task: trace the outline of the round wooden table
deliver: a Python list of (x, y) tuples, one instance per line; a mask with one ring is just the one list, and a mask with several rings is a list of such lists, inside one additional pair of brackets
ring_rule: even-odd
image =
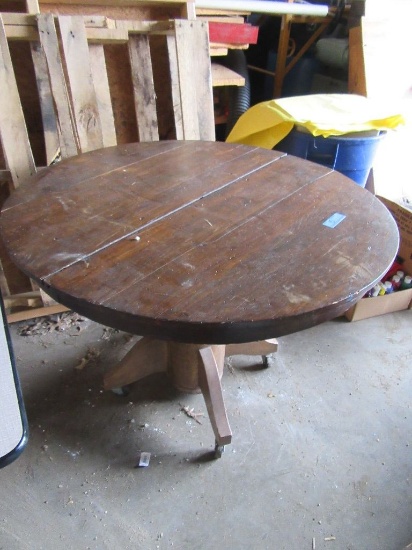
[(264, 355), (273, 351), (273, 342), (268, 339), (298, 331), (341, 315), (373, 286), (389, 268), (398, 250), (398, 231), (393, 218), (377, 198), (341, 174), (319, 165), (278, 152), (234, 144), (214, 142), (163, 141), (110, 147), (78, 156), (46, 169), (18, 189), (5, 203), (0, 220), (3, 239), (14, 262), (54, 299), (85, 316), (100, 323), (144, 337), (105, 378), (105, 388), (123, 386), (154, 372), (167, 371), (178, 389), (203, 392), (217, 443), (217, 455), (231, 439), (220, 383), (225, 354), (246, 353)]

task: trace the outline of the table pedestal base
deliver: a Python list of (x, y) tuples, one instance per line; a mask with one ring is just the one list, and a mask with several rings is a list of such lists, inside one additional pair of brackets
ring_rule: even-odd
[(222, 379), (225, 356), (245, 354), (250, 355), (260, 355), (264, 358), (264, 362), (267, 367), (266, 355), (277, 351), (277, 343), (275, 339), (245, 344), (213, 345), (185, 344), (165, 341), (144, 337), (137, 342), (119, 363), (104, 376), (104, 389), (112, 389), (126, 386), (151, 374), (162, 372), (167, 373), (178, 390), (189, 393), (203, 393), (210, 421), (215, 435), (216, 445), (215, 453), (216, 457), (221, 456), (224, 446), (231, 443), (232, 435), (225, 408), (220, 380)]

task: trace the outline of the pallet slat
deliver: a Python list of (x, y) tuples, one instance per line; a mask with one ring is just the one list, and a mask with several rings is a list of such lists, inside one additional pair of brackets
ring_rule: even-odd
[(132, 70), (132, 77), (137, 121), (140, 141), (159, 141), (158, 122), (156, 108), (156, 95), (154, 85), (151, 55), (150, 51), (149, 38), (145, 35), (130, 36), (129, 43), (129, 53)]
[(103, 46), (99, 44), (89, 44), (89, 51), (92, 75), (95, 89), (98, 109), (100, 116), (102, 130), (103, 146), (108, 147), (117, 144), (116, 138), (115, 125), (110, 93)]
[(82, 16), (59, 16), (58, 19), (60, 28), (68, 78), (70, 84), (74, 115), (81, 150), (85, 152), (103, 147), (104, 143), (96, 93), (94, 88), (88, 44)]
[(59, 123), (58, 126), (58, 133), (60, 146), (62, 157), (67, 158), (78, 154), (78, 146), (77, 139), (74, 127), (73, 115), (70, 104), (59, 49), (59, 45), (53, 16), (50, 14), (39, 15), (38, 24), (41, 44), (44, 51), (50, 80), (51, 91), (53, 98), (53, 103)]
[[(0, 135), (4, 154), (7, 166), (11, 173), (14, 187), (17, 188), (21, 182), (36, 173), (36, 169), (29, 141), (29, 138), (17, 87), (3, 23), (0, 16), (0, 80), (2, 83), (2, 97), (0, 103)], [(18, 148), (15, 144), (19, 144)]]
[[(192, 21), (178, 20), (176, 24), (176, 47), (181, 87), (181, 98), (184, 139), (215, 140), (214, 117), (213, 112), (205, 108), (213, 99), (210, 59), (203, 56), (199, 59), (197, 51), (209, 51), (209, 43), (207, 25), (204, 21)], [(197, 74), (195, 85), (193, 85), (193, 74)]]
[(47, 165), (52, 162), (60, 148), (60, 146), (57, 129), (57, 123), (54, 109), (54, 105), (47, 65), (47, 61), (44, 50), (41, 46), (40, 42), (35, 41), (30, 44), (32, 57), (40, 103), (41, 114), (44, 134), (46, 159)]

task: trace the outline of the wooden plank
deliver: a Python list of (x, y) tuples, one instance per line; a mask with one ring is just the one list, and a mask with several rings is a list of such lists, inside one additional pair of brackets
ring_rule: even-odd
[(241, 44), (221, 43), (210, 43), (210, 46), (211, 50), (214, 49), (220, 49), (226, 51), (230, 49), (238, 49), (243, 50), (248, 49), (249, 45), (247, 44)]
[(36, 170), (32, 153), (25, 121), (22, 109), (11, 59), (4, 27), (2, 20), (0, 15), (0, 81), (2, 84), (2, 98), (0, 102), (0, 136), (4, 155), (7, 167), (11, 171), (13, 185), (16, 189), (22, 181), (35, 174)]
[(110, 29), (91, 27), (86, 29), (87, 40), (91, 43), (106, 44), (127, 43), (129, 35), (126, 29)]
[(38, 0), (25, 0), (26, 4), (26, 10), (27, 12), (32, 14), (36, 14), (40, 13), (39, 3)]
[(188, 23), (185, 21), (176, 21), (176, 47), (180, 85), (180, 98), (182, 110), (182, 120), (184, 139), (189, 140), (196, 140), (200, 138), (200, 133), (197, 106), (197, 86), (192, 84), (196, 79), (196, 75), (198, 67), (195, 62), (193, 52), (197, 51), (196, 46), (192, 41), (193, 38), (192, 27), (193, 22)]
[(224, 66), (217, 63), (211, 63), (212, 75), (212, 81), (213, 87), (224, 86), (245, 86), (245, 78), (240, 75), (234, 71)]
[(181, 8), (181, 17), (187, 19), (192, 20), (196, 19), (196, 17), (195, 0), (187, 0), (183, 6)]
[[(32, 26), (37, 27), (37, 16), (40, 15), (36, 12), (35, 14), (31, 13), (2, 12), (3, 22), (6, 27), (10, 25)], [(84, 15), (84, 22), (86, 27), (116, 28), (114, 20), (111, 19), (103, 15)]]
[[(36, 27), (38, 13), (28, 13), (6, 12), (2, 12), (3, 22), (5, 26), (29, 26)], [(103, 15), (84, 15), (84, 22), (86, 27), (107, 28), (117, 28), (114, 20)]]
[[(196, 85), (197, 97), (196, 105), (198, 113), (200, 137), (201, 140), (215, 140), (214, 103), (213, 97), (212, 78), (211, 64), (209, 54), (209, 47), (208, 26), (205, 22), (197, 21), (191, 27), (193, 44), (196, 46), (190, 50), (194, 58), (194, 62), (197, 66), (197, 72), (195, 80)], [(186, 26), (190, 23), (184, 22)]]
[(5, 297), (4, 302), (6, 309), (9, 309), (13, 307), (20, 307), (35, 304), (35, 307), (41, 307), (42, 303), (40, 293), (39, 291), (29, 291), (31, 292), (26, 292), (12, 295)]
[(185, 139), (215, 140), (215, 135), (211, 67), (209, 55), (209, 45), (207, 21), (188, 21), (180, 20), (175, 22), (176, 28), (176, 43), (181, 91), (182, 116)]
[(159, 140), (157, 113), (156, 110), (156, 97), (154, 85), (150, 48), (148, 36), (142, 35), (137, 35), (129, 37), (129, 53), (134, 94), (136, 116), (139, 136), (139, 141), (155, 141)]
[(155, 21), (147, 20), (143, 21), (135, 20), (128, 20), (118, 19), (113, 21), (117, 29), (122, 29), (126, 30), (129, 34), (144, 33), (157, 33), (155, 32), (163, 33), (169, 31), (174, 30), (174, 22), (169, 20), (161, 21)]
[(210, 44), (209, 53), (210, 57), (219, 57), (226, 56), (228, 53), (228, 48), (223, 46), (223, 45), (214, 44)]
[[(41, 14), (38, 18), (38, 25), (41, 44), (45, 54), (50, 82), (52, 96), (57, 115), (59, 139), (62, 157), (65, 158), (78, 154), (78, 144), (73, 123), (73, 116), (68, 96), (59, 49), (58, 40), (53, 16), (50, 14)], [(47, 125), (44, 131), (48, 132)]]
[(229, 11), (222, 9), (201, 8), (197, 7), (196, 10), (196, 15), (199, 16), (213, 16), (218, 15), (223, 16), (227, 15), (228, 16), (245, 16), (250, 15), (250, 11), (243, 11), (239, 10), (235, 11)]
[(34, 41), (39, 40), (38, 32), (35, 27), (30, 26), (14, 25), (9, 25), (5, 29), (6, 31), (6, 35), (9, 40), (19, 40)]
[(116, 28), (114, 20), (103, 15), (84, 15), (84, 22), (86, 27), (91, 27), (112, 29)]
[(245, 21), (244, 17), (240, 16), (236, 16), (232, 17), (228, 15), (229, 16), (215, 16), (211, 15), (213, 16), (199, 16), (199, 19), (208, 21), (209, 22), (219, 22), (230, 23), (243, 24)]
[[(96, 43), (106, 44), (123, 42), (127, 42), (128, 36), (126, 28), (124, 29), (109, 28), (102, 25), (104, 17), (99, 20), (85, 17), (86, 33), (88, 41)], [(35, 23), (30, 22), (24, 23), (23, 20), (19, 23), (8, 23), (5, 27), (6, 31), (6, 35), (9, 40), (19, 40), (34, 41), (39, 40), (38, 32)]]
[(56, 117), (54, 107), (54, 103), (50, 85), (49, 74), (47, 66), (47, 62), (44, 51), (39, 42), (34, 42), (30, 44), (36, 79), (37, 88), (39, 97), (45, 143), (46, 161), (47, 165), (51, 164), (60, 148)]
[(102, 129), (103, 137), (103, 143), (104, 147), (112, 146), (117, 144), (115, 125), (106, 66), (106, 65), (103, 45), (91, 44), (89, 47), (90, 60), (98, 107)]
[(36, 27), (36, 15), (32, 14), (20, 13), (6, 12), (2, 12), (2, 17), (4, 26), (6, 27), (9, 25), (16, 25), (31, 26)]
[(70, 311), (69, 308), (59, 304), (51, 306), (36, 308), (29, 309), (21, 312), (11, 313), (7, 315), (7, 323), (13, 323), (40, 317), (47, 316), (68, 311)]
[(103, 138), (96, 94), (93, 81), (89, 51), (83, 17), (79, 16), (58, 16), (71, 97), (78, 136), (81, 151), (85, 152), (103, 147)]
[(362, 32), (361, 27), (355, 27), (349, 30), (349, 56), (348, 79), (348, 92), (366, 96), (366, 84), (362, 37)]
[(172, 104), (175, 128), (176, 139), (180, 140), (184, 139), (183, 118), (181, 100), (180, 80), (176, 46), (176, 39), (175, 35), (170, 35), (166, 37), (166, 44), (168, 53), (171, 88)]

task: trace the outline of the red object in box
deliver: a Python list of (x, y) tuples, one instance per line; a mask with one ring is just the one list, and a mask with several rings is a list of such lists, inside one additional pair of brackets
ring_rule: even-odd
[(395, 275), (398, 271), (402, 271), (403, 269), (402, 263), (395, 261), (392, 265), (391, 267), (385, 275), (382, 280), (385, 281), (390, 280), (394, 274)]

